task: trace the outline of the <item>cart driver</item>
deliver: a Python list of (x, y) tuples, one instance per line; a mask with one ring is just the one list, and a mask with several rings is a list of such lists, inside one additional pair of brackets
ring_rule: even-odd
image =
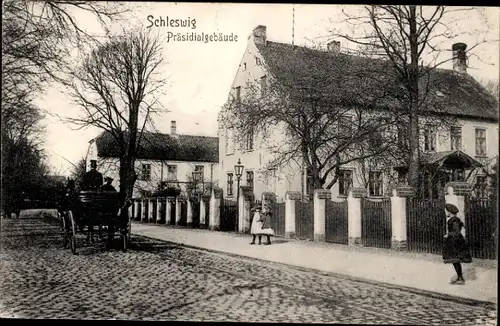
[(97, 171), (95, 166), (92, 166), (90, 171), (86, 172), (84, 176), (83, 177), (83, 190), (96, 190), (100, 188), (103, 183), (103, 177), (101, 173)]
[(107, 191), (116, 192), (116, 190), (112, 185), (113, 178), (109, 177), (106, 177), (105, 179), (104, 177), (105, 183), (99, 188), (103, 191)]

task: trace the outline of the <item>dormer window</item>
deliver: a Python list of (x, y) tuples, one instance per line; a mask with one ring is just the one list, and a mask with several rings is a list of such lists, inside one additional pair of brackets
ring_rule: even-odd
[(256, 65), (261, 65), (261, 61), (259, 57), (255, 57), (256, 61)]
[(247, 69), (247, 65), (245, 62), (243, 65), (243, 69), (246, 70)]

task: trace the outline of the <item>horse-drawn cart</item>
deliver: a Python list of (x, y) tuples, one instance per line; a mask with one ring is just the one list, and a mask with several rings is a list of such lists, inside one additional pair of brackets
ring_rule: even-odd
[(117, 192), (112, 192), (96, 190), (91, 190), (74, 193), (67, 193), (58, 208), (59, 215), (62, 225), (62, 231), (63, 243), (65, 248), (69, 245), (73, 254), (76, 254), (76, 249), (77, 245), (76, 238), (77, 233), (86, 233), (88, 238), (93, 239), (94, 226), (107, 232), (109, 245), (116, 235), (119, 235), (123, 251), (126, 251), (130, 239), (131, 225), (131, 218), (122, 218), (128, 214), (120, 214), (130, 206), (129, 200), (120, 208), (120, 194)]

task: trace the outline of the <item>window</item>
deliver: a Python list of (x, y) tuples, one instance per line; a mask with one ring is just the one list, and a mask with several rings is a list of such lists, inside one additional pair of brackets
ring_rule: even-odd
[(227, 196), (233, 196), (233, 173), (228, 173), (227, 176)]
[(251, 130), (247, 132), (245, 136), (245, 140), (244, 149), (247, 150), (253, 150), (254, 142), (254, 134), (253, 130)]
[(151, 165), (149, 164), (142, 164), (141, 176), (141, 180), (149, 181), (151, 178)]
[(369, 174), (369, 195), (372, 196), (382, 196), (382, 172), (376, 171), (371, 171)]
[(244, 70), (248, 69), (247, 68), (247, 64), (245, 62), (244, 64)]
[(195, 172), (200, 172), (199, 175), (199, 180), (196, 181), (203, 181), (204, 179), (204, 166), (202, 165), (196, 165), (195, 168)]
[(476, 154), (476, 156), (486, 156), (486, 129), (476, 128), (475, 131)]
[(256, 65), (261, 65), (261, 61), (260, 58), (256, 57), (255, 56), (256, 61)]
[(436, 143), (436, 132), (433, 130), (429, 128), (425, 129), (424, 130), (424, 150), (427, 151), (435, 151)]
[(254, 172), (252, 171), (246, 171), (246, 185), (251, 188), (252, 192), (254, 188)]
[(233, 154), (234, 152), (235, 137), (234, 132), (234, 128), (231, 127), (227, 129), (226, 134), (226, 154)]
[(340, 171), (339, 182), (339, 194), (343, 196), (347, 196), (352, 186), (352, 171), (350, 170), (342, 170)]
[(263, 97), (267, 95), (267, 90), (268, 92), (267, 85), (267, 76), (263, 76), (260, 81), (261, 83), (261, 96)]
[(465, 174), (463, 169), (456, 169), (452, 171), (452, 178), (451, 178), (453, 182), (458, 181), (465, 181)]
[(177, 166), (175, 165), (167, 165), (167, 181), (177, 181)]
[(351, 136), (352, 134), (353, 124), (353, 120), (352, 116), (344, 116), (339, 118), (338, 123), (338, 132), (340, 136)]
[(476, 196), (482, 198), (486, 198), (487, 196), (487, 180), (486, 176), (476, 176), (476, 182), (474, 187), (474, 191)]
[(97, 160), (91, 160), (90, 163), (91, 169), (97, 169)]
[(370, 142), (371, 146), (375, 147), (379, 147), (382, 146), (383, 134), (384, 133), (380, 130), (375, 130), (373, 133), (371, 139), (370, 137)]
[(452, 126), (450, 135), (451, 143), (451, 150), (461, 150), (462, 144), (462, 134), (461, 127), (453, 127)]
[(398, 183), (401, 184), (407, 184), (407, 171), (398, 170), (397, 173)]

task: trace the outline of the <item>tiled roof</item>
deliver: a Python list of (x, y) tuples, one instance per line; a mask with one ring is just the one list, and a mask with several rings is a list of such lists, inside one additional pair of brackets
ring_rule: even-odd
[[(314, 90), (315, 96), (329, 103), (348, 104), (365, 104), (372, 103), (373, 99), (380, 98), (374, 106), (400, 107), (399, 103), (394, 97), (383, 95), (388, 89), (394, 94), (401, 92), (401, 83), (396, 80), (397, 76), (391, 63), (387, 60), (373, 59), (341, 53), (331, 53), (287, 44), (268, 41), (266, 44), (256, 44), (271, 72), (282, 84), (309, 91)], [(454, 71), (436, 68), (429, 73), (429, 77), (420, 78), (421, 89), (425, 89), (428, 84), (433, 86), (428, 95), (428, 106), (426, 110), (437, 113), (474, 118), (498, 121), (499, 112), (497, 100), (481, 85), (471, 75), (458, 73)], [(389, 84), (391, 87), (382, 87)]]
[[(217, 163), (219, 159), (218, 146), (218, 137), (199, 136), (189, 135), (178, 135), (176, 138), (168, 134), (144, 132), (138, 148), (137, 159), (145, 159), (171, 161), (213, 162)], [(117, 142), (109, 133), (104, 132), (96, 138), (96, 144), (99, 157), (119, 157), (119, 147)]]

